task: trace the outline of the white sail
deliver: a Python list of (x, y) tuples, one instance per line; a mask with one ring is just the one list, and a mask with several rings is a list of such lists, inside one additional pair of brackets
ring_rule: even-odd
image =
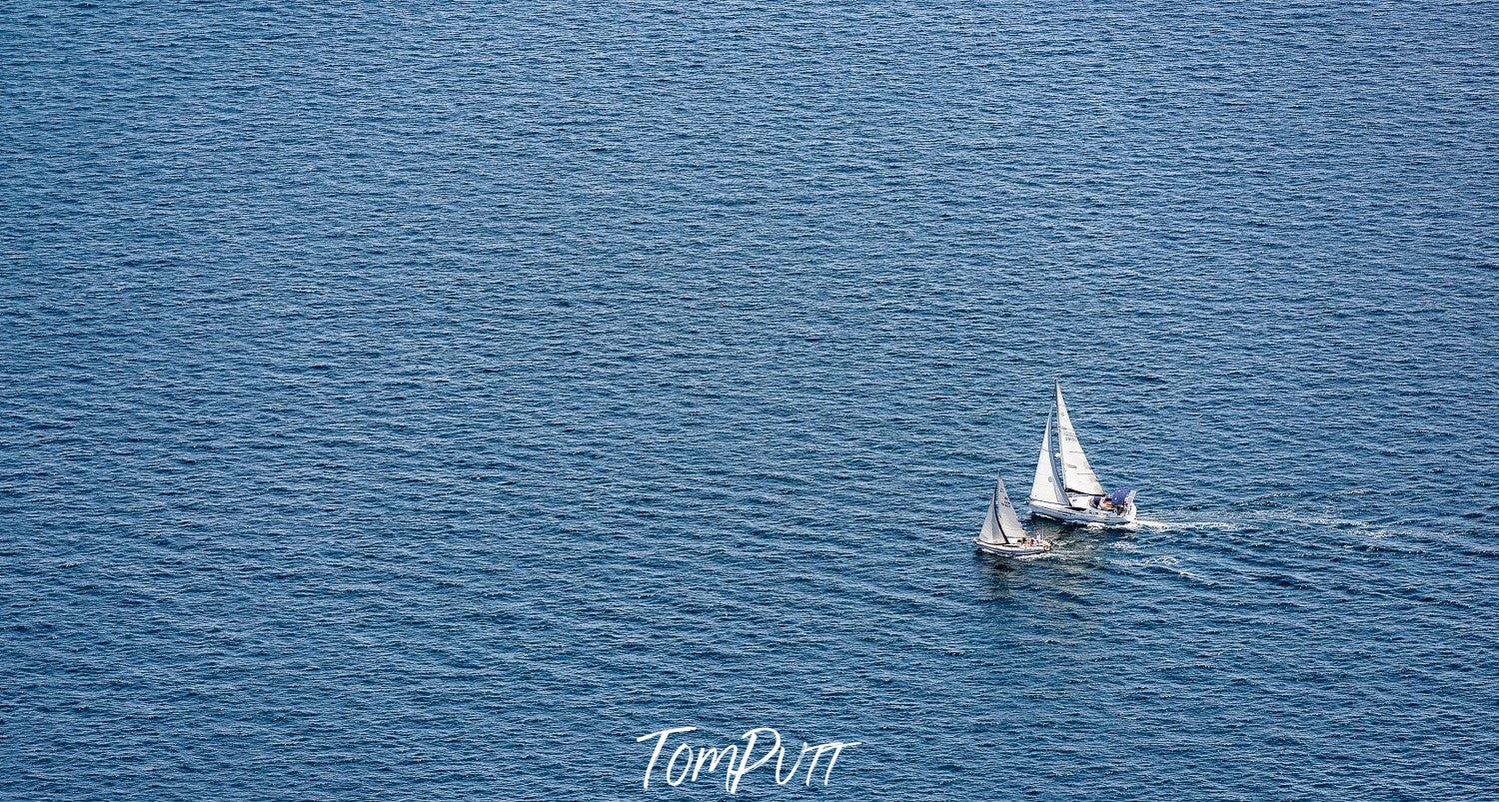
[(1057, 424), (1057, 435), (1063, 481), (1067, 491), (1091, 495), (1104, 495), (1105, 491), (1090, 464), (1080, 444), (1066, 408), (1058, 382), (1055, 386), (1055, 401)]
[(1043, 502), (1056, 505), (1066, 506), (1067, 502), (1063, 493), (1060, 478), (1057, 474), (1058, 465), (1052, 454), (1051, 441), (1052, 419), (1049, 415), (1040, 450), (1032, 487), (1030, 493), (1030, 500)]
[(1018, 542), (1025, 537), (1026, 533), (1007, 494), (1002, 477), (998, 475), (995, 488), (980, 535), (980, 541), (985, 543), (1010, 545)]

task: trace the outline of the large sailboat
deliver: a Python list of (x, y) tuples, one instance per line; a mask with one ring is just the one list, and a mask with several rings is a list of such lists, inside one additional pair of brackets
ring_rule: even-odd
[(1024, 557), (1042, 554), (1051, 551), (1052, 545), (1046, 540), (1029, 536), (1022, 525), (1008, 496), (1001, 476), (997, 476), (996, 484), (981, 532), (975, 540), (980, 549), (995, 554), (1014, 557)]
[(1079, 442), (1057, 381), (1053, 406), (1041, 446), (1032, 487), (1028, 501), (1033, 515), (1068, 523), (1122, 526), (1133, 523), (1136, 518), (1135, 491), (1126, 487), (1107, 493), (1089, 462)]

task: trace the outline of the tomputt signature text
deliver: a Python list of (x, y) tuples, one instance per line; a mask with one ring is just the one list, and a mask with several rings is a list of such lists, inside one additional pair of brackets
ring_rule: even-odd
[[(779, 732), (771, 727), (760, 727), (749, 730), (741, 735), (742, 744), (731, 744), (720, 747), (701, 746), (695, 749), (692, 744), (681, 738), (663, 765), (661, 758), (670, 739), (698, 729), (692, 726), (663, 729), (636, 738), (637, 743), (655, 740), (642, 784), (648, 790), (654, 772), (660, 769), (657, 776), (671, 786), (698, 781), (701, 775), (711, 775), (722, 766), (725, 790), (731, 795), (735, 794), (745, 775), (775, 760), (774, 778), (777, 785), (783, 785), (796, 777), (807, 754), (811, 753), (811, 762), (806, 768), (804, 785), (810, 785), (820, 760), (827, 756), (822, 782), (827, 785), (836, 762), (843, 749), (861, 745), (858, 741), (849, 742), (835, 741), (814, 745), (804, 742), (796, 762), (783, 774), (783, 762), (786, 755)], [(757, 746), (762, 753), (756, 754)]]

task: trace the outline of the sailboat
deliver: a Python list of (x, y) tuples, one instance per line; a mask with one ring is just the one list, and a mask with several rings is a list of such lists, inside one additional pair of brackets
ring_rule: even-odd
[(1002, 476), (997, 476), (996, 484), (981, 532), (975, 540), (980, 549), (995, 554), (1014, 557), (1024, 557), (1042, 554), (1051, 551), (1051, 542), (1027, 535), (1007, 494)]
[(1126, 526), (1136, 520), (1135, 491), (1127, 486), (1107, 494), (1090, 464), (1080, 444), (1066, 407), (1059, 382), (1055, 382), (1054, 406), (1048, 417), (1028, 502), (1033, 516), (1048, 518), (1066, 523)]

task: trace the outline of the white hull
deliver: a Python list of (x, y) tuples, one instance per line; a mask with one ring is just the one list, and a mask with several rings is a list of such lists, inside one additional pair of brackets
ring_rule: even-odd
[(975, 542), (982, 551), (1002, 556), (1015, 557), (1024, 557), (1040, 555), (1049, 552), (1052, 547), (1049, 541), (1039, 539), (1032, 545), (1023, 545), (1019, 544), (1011, 545), (999, 543), (988, 543), (976, 538)]
[(1032, 516), (1045, 518), (1064, 523), (1087, 525), (1100, 525), (1108, 527), (1119, 527), (1128, 526), (1135, 523), (1137, 512), (1132, 503), (1123, 514), (1095, 508), (1064, 507), (1034, 499), (1028, 499)]

